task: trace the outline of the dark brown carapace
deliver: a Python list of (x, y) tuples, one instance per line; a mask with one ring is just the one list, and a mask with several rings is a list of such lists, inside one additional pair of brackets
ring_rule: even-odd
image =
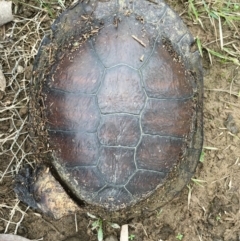
[(34, 76), (38, 83), (43, 81), (41, 94), (44, 102), (46, 121), (45, 125), (49, 138), (49, 144), (53, 154), (52, 163), (61, 180), (71, 191), (76, 198), (94, 206), (99, 206), (111, 211), (116, 211), (148, 199), (149, 203), (158, 203), (152, 199), (158, 199), (159, 205), (177, 194), (194, 173), (202, 147), (202, 75), (198, 52), (191, 53), (193, 38), (177, 15), (161, 0), (154, 4), (149, 1), (115, 1), (91, 1), (79, 3), (60, 17), (53, 27), (54, 33), (52, 42), (42, 45), (36, 68), (43, 69), (42, 64), (46, 59), (46, 52), (54, 52), (54, 56), (45, 72)]

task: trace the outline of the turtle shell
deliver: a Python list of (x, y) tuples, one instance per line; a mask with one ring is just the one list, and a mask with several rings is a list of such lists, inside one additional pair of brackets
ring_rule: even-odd
[(52, 35), (45, 37), (36, 60), (34, 78), (34, 91), (38, 104), (40, 99), (44, 112), (41, 123), (47, 131), (49, 147), (52, 151), (51, 163), (63, 184), (67, 186), (77, 200), (112, 211), (134, 206), (140, 210), (145, 201), (149, 210), (157, 208), (171, 199), (184, 187), (194, 173), (202, 149), (202, 75), (200, 59), (198, 51), (191, 50), (194, 39), (179, 17), (162, 0), (150, 1), (119, 1), (115, 0), (103, 1), (90, 0), (78, 3), (62, 14), (52, 26)]

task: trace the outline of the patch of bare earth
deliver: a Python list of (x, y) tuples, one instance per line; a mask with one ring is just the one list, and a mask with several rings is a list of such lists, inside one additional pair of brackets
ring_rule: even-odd
[[(179, 240), (190, 241), (240, 241), (240, 108), (239, 96), (240, 86), (240, 67), (231, 63), (224, 63), (221, 59), (213, 57), (210, 63), (208, 51), (203, 51), (203, 61), (205, 77), (204, 82), (204, 145), (202, 162), (200, 162), (193, 180), (183, 191), (183, 192), (170, 203), (154, 213), (147, 219), (138, 218), (128, 221), (129, 233), (135, 241), (174, 241)], [(63, 9), (56, 2), (45, 6), (29, 1), (24, 1), (23, 4), (18, 3), (14, 4), (15, 21), (0, 28), (0, 66), (7, 80), (7, 87), (5, 91), (0, 93), (0, 233), (14, 233), (32, 239), (47, 240), (64, 240), (68, 237), (74, 237), (68, 240), (97, 240), (97, 235), (91, 228), (92, 220), (86, 215), (71, 215), (59, 220), (54, 220), (36, 213), (18, 201), (12, 187), (13, 178), (24, 163), (32, 163), (29, 146), (30, 140), (27, 130), (28, 118), (27, 112), (29, 83), (31, 78), (31, 68), (41, 40), (44, 34), (48, 31), (53, 20)], [(216, 51), (220, 49), (220, 35), (218, 21), (213, 24), (206, 18), (202, 17), (203, 28), (200, 23), (189, 17), (188, 4), (183, 1), (171, 1), (166, 1), (179, 13), (192, 32), (195, 37), (199, 37), (203, 45)], [(230, 28), (228, 24), (222, 24), (223, 42), (234, 48), (238, 59), (240, 55), (236, 52), (240, 50), (240, 23), (236, 22), (235, 26)], [(119, 238), (120, 232), (103, 223), (104, 238), (112, 234)]]

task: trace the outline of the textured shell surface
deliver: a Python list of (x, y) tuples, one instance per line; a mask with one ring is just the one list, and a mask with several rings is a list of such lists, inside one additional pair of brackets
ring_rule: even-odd
[[(50, 147), (53, 151), (53, 165), (61, 179), (69, 188), (77, 198), (91, 204), (98, 205), (111, 210), (117, 210), (137, 203), (164, 187), (171, 177), (172, 173), (183, 171), (187, 173), (186, 183), (194, 172), (201, 150), (202, 141), (201, 102), (201, 73), (197, 68), (199, 59), (197, 52), (191, 52), (193, 38), (181, 20), (164, 2), (159, 0), (155, 4), (148, 1), (95, 1), (81, 2), (69, 9), (53, 25), (54, 40), (60, 47), (55, 52), (54, 60), (50, 67), (42, 89), (47, 120), (45, 126), (48, 132)], [(51, 46), (48, 42), (42, 45), (42, 49)], [(44, 61), (44, 57), (40, 56), (40, 62)]]

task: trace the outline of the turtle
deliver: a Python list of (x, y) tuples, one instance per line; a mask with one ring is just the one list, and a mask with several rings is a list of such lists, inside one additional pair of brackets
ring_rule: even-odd
[(203, 78), (201, 58), (192, 35), (179, 16), (162, 0), (149, 1), (145, 0), (83, 0), (72, 5), (55, 20), (48, 35), (44, 37), (35, 60), (31, 88), (30, 86), (29, 128), (36, 165), (34, 168), (27, 166), (18, 173), (15, 180), (15, 191), (19, 199), (30, 206), (56, 218), (75, 212), (88, 212), (99, 217), (118, 221), (142, 215), (149, 215), (155, 210), (169, 202), (184, 188), (194, 174), (201, 154), (203, 139)]

